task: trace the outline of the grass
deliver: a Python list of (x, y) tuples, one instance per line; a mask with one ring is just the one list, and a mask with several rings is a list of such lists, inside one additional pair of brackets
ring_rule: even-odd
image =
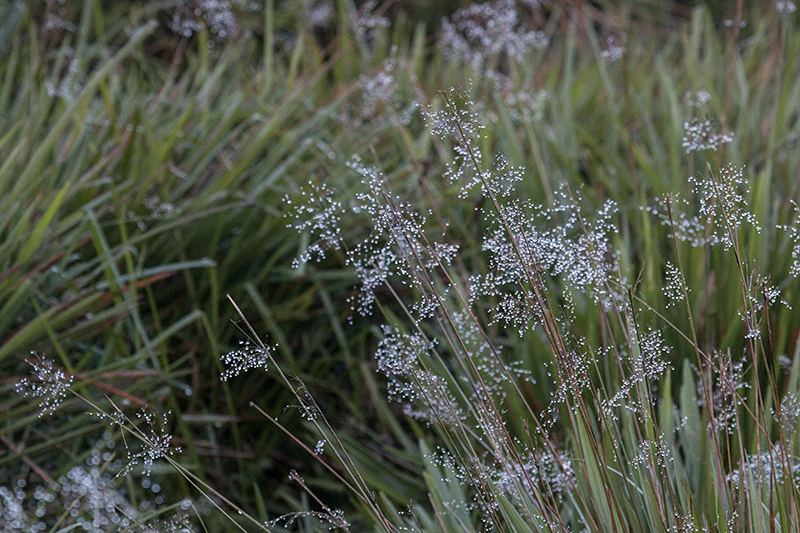
[[(536, 23), (550, 43), (518, 55), (445, 47), (443, 34), (404, 19), (402, 5), (390, 8), (387, 28), (346, 2), (336, 3), (329, 27), (314, 26), (296, 8), (268, 1), (256, 10), (237, 9), (242, 38), (225, 40), (211, 26), (186, 39), (169, 32), (170, 4), (115, 5), (88, 0), (79, 5), (46, 3), (40, 12), (16, 3), (0, 26), (0, 365), (3, 371), (0, 471), (3, 527), (14, 531), (11, 509), (18, 500), (31, 527), (37, 505), (49, 530), (66, 530), (86, 517), (86, 528), (227, 530), (296, 529), (467, 531), (491, 528), (512, 531), (795, 531), (800, 520), (796, 486), (796, 397), (800, 383), (796, 314), (769, 291), (796, 308), (795, 232), (798, 48), (797, 19), (764, 7), (669, 10), (666, 6), (548, 7)], [(39, 366), (45, 396), (71, 376), (64, 403), (51, 415), (39, 417), (39, 401), (13, 391), (36, 360), (33, 351), (66, 373), (60, 377)], [(339, 217), (334, 244), (321, 262), (292, 263), (334, 225), (294, 217), (298, 204)], [(715, 150), (685, 151), (686, 122), (711, 118), (712, 133), (734, 134)], [(480, 172), (494, 167), (497, 153), (526, 170), (508, 198), (499, 191), (509, 179)], [(365, 276), (379, 253), (395, 253), (397, 270), (386, 278)], [(36, 485), (81, 510), (72, 517), (33, 494)], [(680, 222), (699, 213), (704, 193), (716, 207), (702, 215), (699, 233), (689, 234)], [(83, 486), (100, 486), (116, 512), (104, 514)], [(231, 363), (269, 368), (221, 380)], [(352, 311), (360, 296), (376, 298), (371, 316)], [(605, 220), (594, 215), (609, 199), (618, 205)], [(466, 173), (453, 183), (443, 177), (456, 165)], [(625, 51), (611, 63), (612, 34)], [(431, 134), (433, 119), (446, 123), (447, 135)], [(471, 136), (472, 110), (486, 127)], [(742, 185), (723, 187), (743, 165)], [(458, 244), (453, 257), (432, 242)], [(483, 275), (483, 294), (466, 281)], [(504, 284), (490, 284), (490, 273), (506, 276)], [(740, 31), (722, 21), (747, 19)], [(750, 212), (760, 227), (737, 218)]]

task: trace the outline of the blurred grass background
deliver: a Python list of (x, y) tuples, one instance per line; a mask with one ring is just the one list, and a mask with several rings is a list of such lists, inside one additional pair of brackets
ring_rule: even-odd
[[(310, 505), (287, 476), (292, 468), (333, 501), (347, 507), (347, 497), (314, 462), (248, 406), (254, 401), (313, 444), (289, 394), (268, 372), (220, 382), (221, 358), (244, 338), (225, 295), (230, 294), (257, 328), (275, 345), (285, 371), (302, 379), (341, 431), (369, 482), (397, 505), (426, 500), (417, 441), (425, 431), (386, 401), (372, 358), (380, 318), (353, 317), (348, 302), (358, 278), (336, 257), (295, 270), (290, 263), (309, 242), (287, 226), (285, 196), (293, 197), (310, 180), (347, 192), (355, 190), (358, 179), (344, 164), (356, 154), (386, 170), (397, 192), (418, 203), (433, 201), (464, 248), (476, 250), (482, 222), (454, 202), (459, 189), (441, 180), (449, 149), (431, 137), (413, 104), (438, 106), (438, 91), (467, 86), (488, 125), (485, 156), (500, 152), (527, 169), (521, 195), (545, 204), (561, 182), (579, 191), (589, 207), (611, 197), (621, 205), (619, 243), (622, 262), (645, 302), (663, 308), (664, 260), (672, 257), (666, 230), (641, 209), (655, 196), (689, 191), (688, 176), (730, 163), (744, 166), (753, 187), (752, 206), (765, 228), (746, 238), (753, 269), (770, 274), (788, 302), (796, 300), (797, 282), (788, 275), (793, 242), (773, 226), (792, 222), (799, 184), (800, 39), (796, 14), (779, 16), (774, 3), (744, 3), (739, 25), (735, 3), (583, 2), (545, 4), (539, 24), (551, 42), (520, 61), (495, 56), (478, 67), (444, 52), (438, 42), (440, 18), (450, 16), (462, 3), (397, 2), (366, 7), (389, 18), (388, 27), (359, 26), (365, 6), (337, 0), (322, 24), (310, 15), (317, 3), (268, 1), (234, 6), (236, 26), (224, 26), (224, 36), (208, 21), (189, 36), (170, 30), (177, 2), (10, 2), (0, 23), (0, 469), (0, 480), (14, 480), (32, 463), (55, 478), (86, 457), (107, 426), (84, 416), (86, 408), (73, 399), (52, 417), (38, 418), (35, 404), (13, 393), (13, 384), (29, 372), (25, 359), (33, 352), (47, 356), (76, 376), (76, 388), (102, 403), (106, 395), (134, 411), (141, 405), (172, 412), (174, 443), (184, 448), (180, 461), (215, 488), (262, 519)], [(682, 250), (703, 346), (735, 345), (742, 336), (742, 320), (726, 311), (740, 302), (736, 269), (716, 270), (707, 250)], [(682, 146), (685, 120), (706, 114), (736, 136), (717, 152), (686, 154)], [(790, 309), (775, 309), (772, 318), (772, 356), (795, 356), (799, 319)], [(520, 341), (511, 333), (499, 332), (540, 382), (548, 383), (539, 358), (541, 340)], [(167, 469), (154, 471), (165, 495), (189, 493), (184, 480)], [(601, 346), (598, 310), (586, 305), (581, 334)], [(392, 83), (388, 92), (369, 92), (369, 81), (391, 64)], [(710, 99), (703, 109), (687, 106), (685, 92), (708, 91)], [(614, 63), (604, 58), (612, 35), (624, 51)], [(667, 318), (686, 327), (682, 312), (673, 308)], [(518, 101), (522, 94), (542, 96), (533, 106)], [(545, 406), (550, 390), (530, 391)], [(353, 227), (346, 238), (357, 242), (364, 230)], [(677, 351), (675, 369), (686, 354)]]

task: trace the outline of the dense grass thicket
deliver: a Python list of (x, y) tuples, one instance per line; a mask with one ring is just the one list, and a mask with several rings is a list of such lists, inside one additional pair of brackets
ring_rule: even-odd
[(731, 532), (800, 531), (800, 229), (800, 149), (800, 19), (793, 1), (709, 3), (495, 0), (480, 4), (442, 3), (432, 12), (421, 2), (187, 0), (126, 2), (10, 1), (0, 16), (0, 528), (4, 531), (117, 531)]

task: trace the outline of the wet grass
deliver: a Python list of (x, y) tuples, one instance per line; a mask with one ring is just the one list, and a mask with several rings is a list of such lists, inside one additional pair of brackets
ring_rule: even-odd
[[(297, 469), (312, 492), (345, 509), (353, 530), (410, 520), (395, 514), (415, 500), (423, 530), (478, 530), (479, 512), (446, 513), (453, 500), (469, 505), (475, 495), (425, 458), (431, 448), (448, 440), (448, 431), (404, 416), (400, 404), (388, 401), (374, 357), (384, 322), (414, 329), (402, 316), (415, 294), (404, 286), (379, 288), (376, 314), (363, 318), (349, 308), (360, 281), (340, 252), (296, 269), (291, 262), (316, 239), (289, 227), (291, 206), (307, 183), (327, 184), (346, 205), (354, 204), (361, 180), (347, 163), (354, 154), (385, 172), (389, 190), (434, 221), (447, 220), (449, 237), (461, 247), (457, 275), (490, 270), (481, 242), (489, 223), (473, 207), (490, 205), (476, 193), (459, 200), (460, 185), (442, 179), (457, 139), (434, 137), (419, 109), (446, 109), (445, 90), (464, 86), (484, 123), (481, 165), (491, 165), (496, 152), (527, 169), (514, 194), (549, 206), (564, 182), (590, 214), (608, 198), (620, 205), (611, 242), (631, 287), (637, 322), (663, 327), (673, 371), (660, 378), (652, 419), (640, 426), (632, 414), (623, 415), (620, 434), (591, 431), (603, 425), (598, 411), (556, 431), (554, 439), (591, 457), (574, 492), (590, 503), (564, 506), (563, 524), (582, 524), (590, 512), (597, 530), (655, 531), (678, 523), (663, 520), (662, 491), (678, 509), (691, 510), (697, 528), (730, 515), (720, 477), (774, 440), (778, 425), (768, 421), (770, 408), (798, 389), (797, 312), (777, 304), (761, 317), (762, 340), (741, 378), (754, 392), (738, 408), (761, 412), (757, 423), (744, 417), (725, 462), (708, 459), (708, 411), (698, 406), (696, 352), (748, 354), (741, 281), (758, 272), (795, 305), (798, 281), (791, 275), (793, 235), (776, 227), (797, 217), (789, 201), (797, 197), (800, 39), (794, 15), (782, 17), (766, 6), (744, 13), (748, 25), (737, 31), (702, 8), (675, 14), (611, 7), (598, 12), (552, 6), (542, 26), (551, 42), (518, 61), (500, 54), (478, 65), (444, 54), (433, 30), (396, 17), (389, 28), (358, 28), (359, 13), (347, 2), (338, 3), (324, 32), (272, 1), (242, 16), (243, 38), (225, 41), (206, 31), (182, 40), (165, 28), (169, 16), (160, 4), (112, 6), (89, 0), (58, 16), (75, 27), (47, 27), (44, 14), (16, 3), (0, 26), (0, 362), (2, 370), (0, 479), (43, 485), (42, 473), (56, 480), (113, 440), (118, 451), (105, 468), (125, 459), (120, 432), (89, 416), (84, 401), (72, 395), (53, 416), (38, 417), (38, 403), (14, 393), (14, 384), (29, 374), (32, 351), (73, 375), (72, 389), (110, 413), (117, 405), (131, 418), (143, 406), (169, 414), (172, 443), (183, 450), (171, 459), (262, 522), (291, 511), (322, 511), (288, 474)], [(744, 258), (738, 266), (728, 251), (672, 241), (670, 228), (644, 209), (654, 197), (678, 193), (696, 203), (688, 177), (718, 175), (726, 163), (742, 167), (752, 192), (746, 201), (763, 228), (736, 234)], [(531, 431), (521, 418), (545, 411), (558, 384), (550, 375), (553, 341), (539, 331), (523, 336), (499, 323), (485, 329), (538, 383), (503, 401), (511, 435), (522, 438)], [(310, 390), (332, 426), (316, 428), (287, 405), (304, 404), (273, 372), (251, 373), (223, 382), (221, 358), (249, 334), (242, 316), (270, 346), (276, 363)], [(567, 334), (595, 350), (634, 349), (638, 332), (580, 293), (567, 303), (558, 278), (546, 283), (557, 305), (573, 306)], [(602, 471), (615, 438), (623, 440), (630, 460), (641, 441), (635, 427), (653, 440), (660, 427), (676, 457), (657, 483), (640, 470), (619, 478)], [(358, 471), (366, 488), (360, 500), (251, 405), (251, 401), (310, 447), (336, 430), (346, 457), (332, 462)], [(684, 123), (712, 117), (715, 132), (733, 132), (733, 140), (716, 149), (686, 154)], [(553, 494), (522, 506), (499, 497), (501, 523), (509, 530), (547, 529), (530, 516)], [(169, 504), (197, 494), (177, 468), (156, 463), (152, 474)], [(612, 396), (627, 372), (599, 357), (590, 373), (597, 393)], [(685, 303), (666, 307), (667, 261), (679, 263), (688, 287), (692, 321)], [(797, 522), (795, 493), (787, 487), (774, 497), (782, 505), (776, 529), (790, 532)], [(156, 499), (135, 470), (120, 482), (133, 501)], [(342, 227), (347, 249), (366, 239), (370, 220), (358, 217)], [(740, 530), (767, 527), (752, 516), (762, 502), (740, 499), (750, 511)], [(204, 527), (222, 530), (231, 525), (212, 507)], [(625, 48), (617, 62), (606, 60), (610, 34)], [(311, 515), (298, 517), (295, 528), (328, 529)], [(708, 102), (693, 108), (685, 95), (707, 90)], [(579, 393), (573, 401), (593, 405), (596, 395)], [(382, 71), (392, 79), (382, 92), (378, 73)], [(485, 325), (488, 307), (476, 308)]]

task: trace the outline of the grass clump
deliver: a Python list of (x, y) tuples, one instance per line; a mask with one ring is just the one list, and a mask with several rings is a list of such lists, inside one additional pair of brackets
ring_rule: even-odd
[(799, 527), (797, 433), (799, 370), (794, 312), (797, 267), (795, 118), (796, 22), (789, 11), (737, 7), (720, 22), (704, 10), (660, 12), (665, 5), (595, 7), (497, 1), (455, 12), (434, 36), (378, 5), (330, 7), (328, 22), (296, 15), (310, 6), (236, 6), (240, 18), (218, 18), (217, 4), (202, 4), (197, 19), (178, 24), (187, 3), (111, 9), (90, 0), (75, 12), (58, 12), (62, 25), (18, 7), (5, 31), (2, 109), (10, 128), (0, 144), (0, 180), (7, 192), (0, 288), (5, 295), (0, 360), (9, 373), (0, 432), (8, 449), (0, 464), (9, 481), (0, 494), (5, 529), (171, 530), (604, 531), (795, 531)]
[[(750, 208), (750, 196), (743, 170), (727, 167), (716, 173), (709, 164), (704, 177), (691, 179), (691, 201), (667, 195), (641, 214), (668, 228), (664, 253), (674, 262), (666, 265), (669, 281), (663, 287), (670, 306), (678, 307), (689, 327), (682, 329), (640, 295), (638, 276), (622, 270), (617, 203), (606, 201), (589, 213), (581, 194), (563, 186), (547, 207), (515, 196), (513, 187), (523, 174), (499, 157), (497, 166), (484, 170), (481, 154), (482, 126), (467, 94), (443, 93), (440, 109), (426, 114), (434, 135), (451, 138), (454, 154), (448, 169), (467, 205), (476, 205), (484, 230), (480, 254), (467, 252), (431, 214), (427, 217), (393, 192), (389, 176), (356, 158), (350, 165), (363, 179), (365, 191), (350, 201), (353, 214), (369, 213), (373, 227), (366, 240), (343, 253), (362, 279), (352, 310), (371, 314), (378, 288), (389, 287), (399, 313), (383, 308), (386, 321), (376, 352), (377, 369), (388, 377), (388, 395), (402, 404), (404, 413), (432, 430), (421, 442), (431, 509), (412, 509), (409, 516), (387, 525), (382, 511), (373, 510), (385, 530), (477, 530), (481, 529), (549, 531), (732, 531), (793, 530), (799, 517), (794, 415), (798, 369), (794, 361), (783, 378), (770, 358), (775, 333), (769, 325), (772, 308), (789, 305), (743, 253), (743, 233), (762, 230)], [(686, 247), (719, 257), (737, 271), (739, 337), (733, 346), (720, 349), (700, 338), (685, 272)], [(336, 224), (346, 216), (341, 202), (323, 200), (299, 210), (313, 215), (319, 246), (346, 251)], [(586, 323), (597, 320), (598, 342), (585, 333)], [(358, 472), (339, 441), (333, 447)], [(364, 488), (352, 488), (363, 501), (371, 494)], [(320, 436), (332, 430), (323, 424)]]

